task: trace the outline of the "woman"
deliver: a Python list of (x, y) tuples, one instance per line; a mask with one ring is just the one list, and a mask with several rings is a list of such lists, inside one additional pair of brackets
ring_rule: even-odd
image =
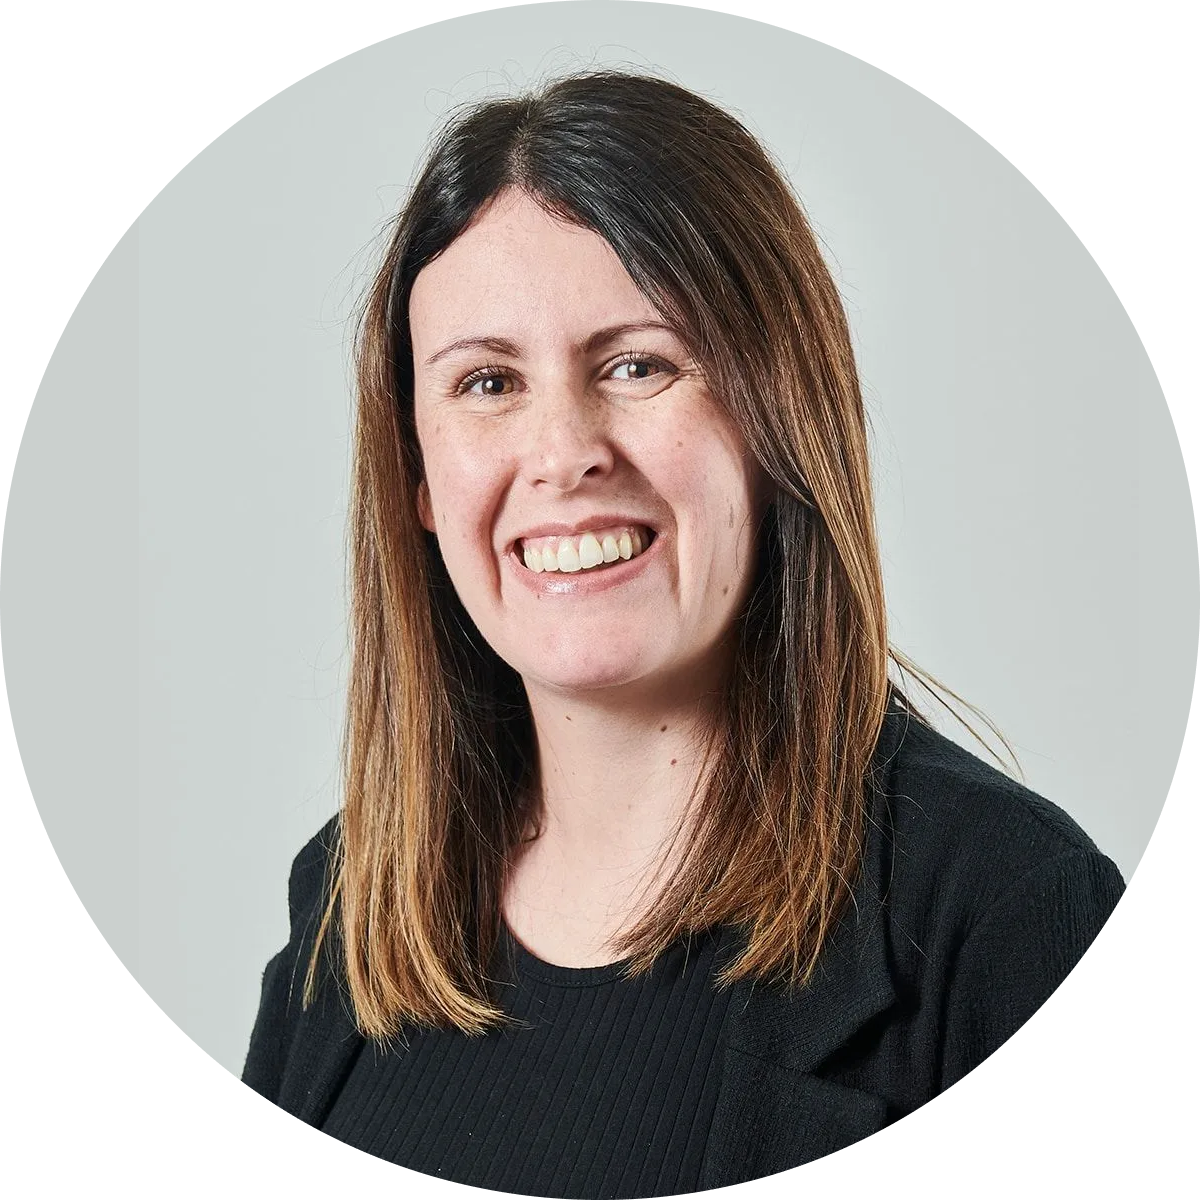
[(685, 1193), (771, 1174), (839, 1148), (910, 1112), (972, 1069), (1038, 1008), (1094, 938), (1124, 888), (1118, 871), (1063, 812), (933, 731), (888, 678), (889, 661), (916, 670), (888, 645), (862, 404), (844, 311), (801, 209), (781, 174), (741, 124), (709, 102), (664, 80), (609, 72), (565, 77), (531, 97), (483, 103), (441, 133), (396, 225), (361, 326), (353, 515), (353, 651), (342, 813), (298, 855), (290, 881), (291, 941), (268, 966), (244, 1078), (265, 1096), (338, 1138), (401, 1164), (472, 1184), (535, 1195), (618, 1197)]

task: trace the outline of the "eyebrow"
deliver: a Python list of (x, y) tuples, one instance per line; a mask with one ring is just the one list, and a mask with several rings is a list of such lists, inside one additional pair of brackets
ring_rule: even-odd
[[(506, 338), (490, 336), (460, 338), (442, 347), (424, 361), (426, 367), (432, 366), (445, 357), (462, 350), (484, 350), (510, 357), (520, 357), (521, 349), (518, 343)], [(677, 331), (669, 324), (658, 321), (645, 321), (620, 324), (603, 328), (592, 333), (575, 347), (578, 353), (587, 354), (620, 337), (633, 333), (652, 331), (663, 331), (678, 337)]]

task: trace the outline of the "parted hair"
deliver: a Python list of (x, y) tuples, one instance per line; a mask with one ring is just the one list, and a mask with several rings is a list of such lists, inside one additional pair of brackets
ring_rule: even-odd
[(932, 679), (889, 645), (860, 385), (843, 305), (803, 209), (779, 166), (743, 124), (723, 108), (671, 80), (605, 69), (560, 77), (527, 94), (478, 102), (451, 115), (431, 142), (364, 301), (357, 342), (357, 399), (349, 537), (351, 652), (343, 757), (344, 792), (329, 900), (305, 984), (311, 1001), (320, 954), (336, 955), (361, 1031), (382, 1039), (413, 1023), (481, 1032), (505, 1020), (489, 988), (486, 967), (500, 930), (500, 900), (507, 866), (538, 816), (533, 726), (521, 679), (480, 636), (454, 592), (434, 538), (419, 523), (416, 494), (424, 473), (414, 423), (409, 301), (415, 279), (503, 189), (520, 188), (556, 217), (597, 233), (609, 243), (637, 286), (676, 329), (773, 487), (758, 534), (755, 579), (733, 633), (737, 645), (693, 802), (687, 843), (654, 902), (617, 945), (636, 974), (679, 937), (723, 923), (740, 926), (745, 936), (718, 983), (751, 976), (803, 987), (853, 890), (862, 851), (872, 756), (894, 688), (888, 664)]

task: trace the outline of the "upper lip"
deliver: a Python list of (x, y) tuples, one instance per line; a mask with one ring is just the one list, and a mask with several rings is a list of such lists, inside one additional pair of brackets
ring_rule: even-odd
[(527, 528), (516, 534), (511, 541), (513, 546), (524, 539), (548, 536), (576, 536), (586, 532), (620, 525), (637, 526), (647, 528), (657, 532), (653, 523), (641, 517), (624, 514), (605, 513), (592, 516), (574, 521), (547, 521)]

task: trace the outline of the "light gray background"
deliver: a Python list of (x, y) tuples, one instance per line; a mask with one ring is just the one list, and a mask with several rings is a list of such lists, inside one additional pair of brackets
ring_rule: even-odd
[(10, 703), (28, 780), (63, 866), (102, 933), (140, 983), (182, 1029), (231, 1070), (240, 1071), (264, 963), (287, 937), (285, 882), (291, 856), (335, 808), (346, 638), (343, 546), (352, 399), (347, 321), (429, 132), (448, 107), (571, 69), (618, 62), (662, 71), (738, 113), (788, 169), (821, 238), (851, 314), (872, 423), (880, 529), (894, 643), (989, 713), (1016, 745), (1030, 785), (1068, 809), (1129, 876), (1152, 832), (1179, 755), (1196, 661), (1198, 595), (1195, 533), (1184, 468), (1166, 405), (1136, 334), (1094, 261), (1029, 181), (954, 117), (891, 77), (822, 44), (741, 18), (681, 7), (583, 2), (500, 10), (430, 26), (369, 48), (305, 79), (240, 121), (166, 186), (111, 254), (65, 330), (30, 416), (9, 499), (0, 599)]

